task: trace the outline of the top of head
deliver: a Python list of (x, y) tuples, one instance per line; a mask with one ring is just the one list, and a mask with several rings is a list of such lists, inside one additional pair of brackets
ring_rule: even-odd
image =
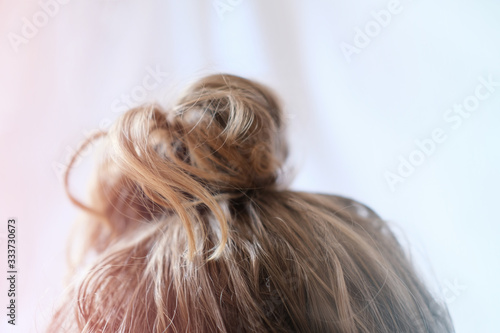
[[(134, 141), (141, 146), (145, 143), (161, 156), (163, 161), (168, 161), (170, 168), (179, 171), (198, 181), (206, 188), (215, 193), (274, 187), (281, 167), (287, 155), (287, 149), (284, 137), (282, 112), (273, 94), (265, 87), (255, 82), (236, 76), (225, 74), (217, 74), (202, 78), (193, 84), (180, 98), (173, 108), (165, 111), (156, 106), (139, 108), (129, 111), (130, 119), (126, 121), (127, 113), (117, 126), (115, 133), (129, 130), (126, 141)], [(152, 150), (147, 150), (141, 155), (151, 155)], [(148, 159), (146, 166), (157, 163)]]

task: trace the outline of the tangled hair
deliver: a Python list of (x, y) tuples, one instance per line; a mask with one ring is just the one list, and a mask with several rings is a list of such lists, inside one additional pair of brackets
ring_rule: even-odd
[[(92, 183), (90, 204), (83, 204), (68, 192), (68, 172), (65, 185), (70, 199), (84, 211), (84, 216), (76, 226), (71, 253), (79, 252), (73, 268), (80, 269), (80, 278), (70, 285), (66, 296), (49, 325), (48, 332), (306, 332), (453, 332), (453, 327), (446, 307), (435, 299), (418, 277), (396, 239), (385, 223), (368, 207), (344, 197), (291, 191), (281, 187), (282, 171), (287, 154), (282, 111), (269, 89), (245, 78), (225, 74), (204, 77), (189, 88), (174, 106), (166, 110), (156, 105), (141, 106), (124, 113), (107, 133), (100, 133), (86, 143), (101, 137), (104, 145)], [(82, 271), (82, 266), (91, 259), (91, 265)]]

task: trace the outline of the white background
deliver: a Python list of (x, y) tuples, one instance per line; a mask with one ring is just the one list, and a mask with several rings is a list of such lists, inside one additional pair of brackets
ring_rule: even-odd
[[(73, 0), (48, 9), (52, 15), (48, 16), (38, 1), (0, 1), (0, 208), (1, 236), (5, 237), (7, 217), (18, 217), (18, 316), (16, 328), (7, 325), (5, 313), (0, 315), (1, 332), (34, 332), (43, 330), (62, 287), (65, 241), (77, 211), (65, 197), (58, 170), (90, 130), (107, 127), (119, 114), (117, 105), (123, 106), (123, 95), (135, 94), (135, 104), (145, 100), (170, 101), (178, 89), (203, 74), (226, 71), (265, 83), (277, 92), (288, 115), (291, 159), (296, 175), (291, 186), (296, 189), (345, 195), (366, 203), (391, 223), (435, 294), (446, 299), (458, 332), (499, 332), (499, 246), (500, 89), (498, 85), (456, 129), (444, 118), (448, 109), (474, 95), (480, 76), (500, 83), (500, 3), (496, 1), (402, 0), (394, 7), (387, 1), (252, 1), (248, 0), (194, 1), (139, 1)], [(386, 172), (397, 173), (400, 158), (418, 157), (416, 140), (425, 140), (439, 127), (447, 137), (392, 191), (385, 177)], [(73, 191), (83, 198), (92, 160), (92, 148), (72, 174)], [(342, 43), (355, 44), (356, 29), (372, 29), (368, 42), (349, 58), (342, 51)], [(137, 98), (149, 69), (169, 73), (160, 77), (157, 88), (148, 91), (146, 99)], [(375, 24), (373, 12), (398, 8), (384, 27)], [(0, 273), (1, 309), (7, 304), (5, 277)], [(34, 31), (26, 27), (31, 21), (41, 26)], [(0, 256), (6, 258), (5, 241)]]

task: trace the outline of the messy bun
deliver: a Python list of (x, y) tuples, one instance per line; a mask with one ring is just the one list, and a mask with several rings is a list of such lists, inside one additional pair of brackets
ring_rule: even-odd
[[(154, 207), (174, 211), (182, 220), (186, 229), (189, 243), (189, 257), (193, 256), (196, 247), (192, 222), (202, 219), (211, 214), (219, 221), (221, 237), (217, 251), (213, 253), (213, 257), (219, 256), (227, 240), (227, 219), (216, 200), (235, 198), (247, 195), (249, 191), (276, 188), (279, 174), (287, 154), (287, 149), (284, 139), (282, 111), (270, 90), (262, 85), (234, 75), (223, 74), (205, 77), (192, 85), (172, 108), (163, 110), (159, 105), (144, 105), (129, 111), (120, 117), (107, 134), (105, 157), (98, 175), (109, 177), (109, 168), (115, 168), (123, 181), (104, 179), (100, 180), (109, 186), (105, 197), (97, 200), (108, 200), (131, 182), (139, 188), (143, 198), (140, 203), (127, 202), (126, 206)], [(207, 209), (200, 213), (202, 207)], [(136, 190), (130, 189), (131, 194)]]
[(181, 148), (179, 161), (186, 160), (189, 165), (194, 167), (193, 173), (216, 191), (238, 191), (251, 189), (270, 188), (274, 186), (280, 169), (286, 156), (286, 147), (283, 137), (283, 122), (282, 111), (269, 89), (243, 78), (231, 75), (211, 75), (197, 82), (187, 91), (167, 117), (174, 130), (174, 139)]
[(96, 255), (92, 265), (70, 288), (66, 300), (56, 313), (49, 328), (49, 332), (323, 332), (452, 332), (452, 326), (445, 308), (435, 300), (418, 278), (388, 226), (370, 209), (354, 201), (340, 197), (291, 191), (280, 187), (281, 171), (287, 155), (282, 111), (269, 89), (257, 83), (237, 76), (223, 74), (205, 77), (193, 84), (172, 107), (164, 108), (157, 105), (142, 105), (123, 114), (107, 133), (100, 133), (89, 141), (102, 137), (104, 144), (92, 182), (90, 204), (83, 204), (68, 192), (69, 170), (65, 178), (66, 189), (71, 200), (86, 212), (75, 229), (73, 240), (74, 267), (81, 267), (90, 254)]

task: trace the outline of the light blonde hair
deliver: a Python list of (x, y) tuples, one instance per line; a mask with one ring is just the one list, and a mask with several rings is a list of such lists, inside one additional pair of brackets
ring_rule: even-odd
[(85, 211), (85, 218), (77, 225), (74, 239), (83, 254), (74, 266), (80, 268), (85, 259), (94, 254), (95, 261), (72, 286), (50, 323), (49, 332), (413, 332), (453, 332), (453, 327), (446, 307), (438, 302), (421, 282), (396, 239), (385, 223), (369, 208), (353, 200), (337, 196), (290, 191), (281, 185), (283, 167), (287, 154), (282, 111), (270, 89), (255, 82), (233, 75), (221, 74), (204, 77), (191, 86), (174, 106), (165, 110), (157, 105), (144, 105), (124, 113), (108, 132), (97, 135), (103, 138), (104, 148), (92, 182), (90, 204), (84, 204), (68, 193), (71, 200)]

